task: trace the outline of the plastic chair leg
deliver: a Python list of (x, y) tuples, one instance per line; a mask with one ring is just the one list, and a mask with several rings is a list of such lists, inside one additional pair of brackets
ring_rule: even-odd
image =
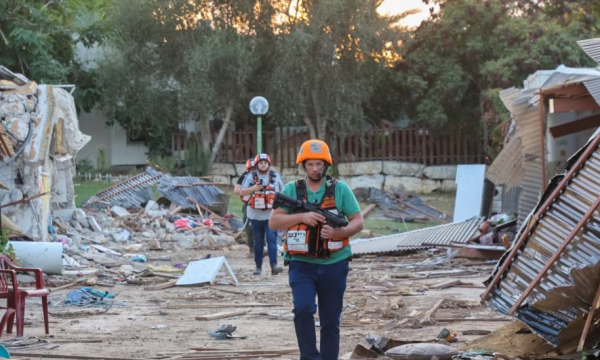
[(26, 298), (27, 297), (23, 296), (18, 299), (19, 303), (17, 307), (17, 337), (23, 337), (24, 331), (25, 308), (25, 302)]
[(0, 338), (1, 338), (8, 321), (10, 320), (8, 319), (14, 318), (15, 310), (11, 308), (7, 308), (5, 313), (2, 318), (0, 322)]
[(15, 303), (14, 298), (8, 298), (7, 301), (7, 306), (11, 311), (7, 318), (7, 323), (6, 325), (7, 333), (12, 333), (15, 320), (16, 312), (16, 308), (17, 310)]
[[(45, 329), (45, 333), (48, 334), (49, 334), (49, 322), (48, 305), (48, 301), (47, 296), (43, 296), (45, 297), (42, 297), (42, 304), (44, 321)], [(1, 332), (0, 335), (1, 337)]]

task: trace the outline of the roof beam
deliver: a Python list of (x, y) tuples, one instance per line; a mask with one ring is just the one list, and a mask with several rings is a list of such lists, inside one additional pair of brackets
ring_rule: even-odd
[(596, 102), (594, 98), (590, 96), (574, 98), (559, 98), (549, 99), (550, 113), (558, 113), (578, 111), (591, 111), (600, 110), (600, 105)]
[(586, 130), (600, 127), (600, 115), (594, 115), (588, 117), (570, 122), (560, 125), (548, 128), (550, 133), (554, 138), (557, 138), (576, 133)]

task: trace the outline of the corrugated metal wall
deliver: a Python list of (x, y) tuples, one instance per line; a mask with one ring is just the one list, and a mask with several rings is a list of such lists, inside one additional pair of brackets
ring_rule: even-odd
[(522, 142), (522, 164), (523, 172), (521, 185), (522, 189), (521, 196), (519, 202), (519, 208), (518, 227), (522, 224), (525, 218), (534, 208), (538, 202), (543, 188), (543, 173), (542, 169), (544, 152), (542, 150), (542, 131), (539, 118), (539, 110), (537, 105), (531, 105), (534, 90), (523, 90), (519, 96), (513, 101), (512, 106), (514, 111), (513, 115), (517, 126), (517, 131), (515, 136), (521, 138)]

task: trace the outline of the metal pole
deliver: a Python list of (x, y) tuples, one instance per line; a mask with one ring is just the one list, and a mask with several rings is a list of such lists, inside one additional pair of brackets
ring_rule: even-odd
[(257, 121), (257, 154), (260, 154), (262, 151), (262, 121), (261, 116), (258, 116)]

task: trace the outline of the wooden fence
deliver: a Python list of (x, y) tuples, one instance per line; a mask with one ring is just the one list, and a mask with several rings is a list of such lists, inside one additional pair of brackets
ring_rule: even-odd
[[(437, 131), (429, 127), (416, 125), (403, 129), (386, 125), (366, 131), (347, 135), (329, 134), (325, 140), (329, 144), (335, 163), (363, 161), (386, 160), (420, 163), (426, 165), (461, 164), (483, 163), (485, 158), (481, 138), (478, 134), (470, 135), (462, 129), (450, 127), (443, 131)], [(310, 138), (309, 132), (288, 128), (277, 128), (273, 130), (264, 131), (262, 137), (262, 149), (272, 157), (273, 165), (283, 168), (290, 168), (295, 166), (296, 155), (301, 144)], [(255, 129), (247, 126), (240, 130), (227, 132), (219, 150), (216, 162), (242, 163), (255, 155), (257, 143)], [(172, 138), (172, 155), (180, 160), (184, 159), (183, 154), (190, 142), (200, 142), (199, 134), (175, 133)], [(211, 135), (211, 148), (215, 140), (216, 134)]]

